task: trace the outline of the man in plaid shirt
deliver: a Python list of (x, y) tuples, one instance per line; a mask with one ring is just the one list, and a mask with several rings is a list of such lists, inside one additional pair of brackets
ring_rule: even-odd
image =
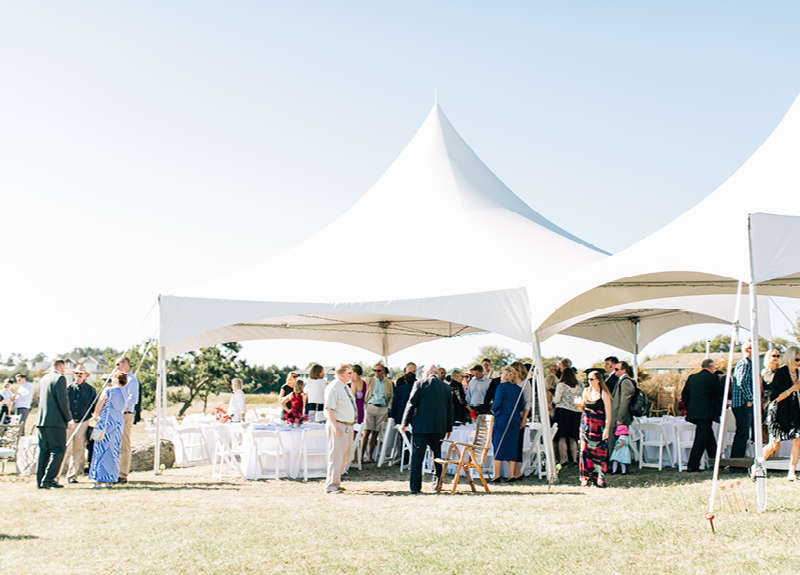
[(745, 342), (742, 347), (744, 356), (736, 365), (734, 369), (734, 384), (732, 388), (732, 409), (736, 422), (736, 431), (731, 451), (731, 458), (741, 458), (745, 456), (745, 452), (753, 424), (753, 385), (752, 362), (752, 342)]

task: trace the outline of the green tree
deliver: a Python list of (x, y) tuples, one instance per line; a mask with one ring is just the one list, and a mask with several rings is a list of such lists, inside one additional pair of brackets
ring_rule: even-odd
[(502, 348), (492, 345), (488, 345), (480, 348), (478, 354), (467, 368), (468, 368), (481, 363), (485, 359), (489, 359), (493, 370), (497, 371), (515, 361), (516, 357), (508, 348)]
[[(76, 361), (87, 356), (94, 356), (100, 358), (107, 358), (108, 356), (119, 357), (122, 353), (110, 347), (102, 348), (92, 347), (76, 347), (71, 351), (61, 355), (58, 357), (70, 357), (76, 360)], [(134, 367), (132, 362), (131, 360), (132, 367)]]
[[(710, 353), (727, 353), (730, 351), (731, 337), (726, 335), (719, 335), (710, 341), (709, 349)], [(706, 342), (701, 340), (692, 343), (682, 347), (678, 351), (678, 353), (705, 353), (706, 349)], [(791, 344), (788, 340), (781, 338), (774, 338), (772, 342), (772, 347), (782, 352)], [(759, 338), (759, 352), (764, 354), (770, 347), (770, 342), (763, 338)], [(741, 346), (743, 342), (738, 342), (734, 351), (741, 352)]]
[(205, 413), (209, 395), (227, 390), (231, 379), (238, 376), (247, 370), (246, 363), (237, 359), (237, 355), (241, 348), (241, 344), (233, 342), (189, 352), (169, 362), (168, 367), (169, 383), (174, 387), (179, 387), (183, 389), (168, 394), (169, 400), (183, 404), (177, 416), (182, 416), (189, 408), (197, 397), (203, 400)]

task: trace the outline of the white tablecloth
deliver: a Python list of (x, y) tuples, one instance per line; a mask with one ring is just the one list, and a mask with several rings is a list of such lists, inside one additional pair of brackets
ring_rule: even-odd
[[(271, 423), (269, 424), (252, 424), (243, 433), (242, 452), (242, 468), (247, 479), (258, 479), (262, 477), (259, 473), (259, 469), (256, 459), (256, 446), (252, 435), (252, 431), (278, 431), (285, 454), (288, 465), (280, 464), (279, 477), (297, 478), (301, 476), (302, 459), (300, 454), (302, 434), (306, 430), (325, 430), (325, 424), (307, 423), (299, 427), (291, 427), (283, 423)], [(309, 455), (308, 468), (317, 470), (326, 468), (326, 457), (322, 455)], [(324, 449), (326, 442), (326, 437), (317, 437), (309, 440), (309, 449)], [(270, 471), (274, 470), (274, 459), (263, 455), (262, 464)]]

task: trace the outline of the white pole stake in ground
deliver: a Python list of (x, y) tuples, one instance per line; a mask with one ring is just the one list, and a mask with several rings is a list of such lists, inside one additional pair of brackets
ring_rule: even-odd
[(723, 396), (721, 417), (718, 435), (717, 436), (717, 445), (708, 511), (705, 518), (709, 521), (713, 532), (714, 509), (722, 448), (723, 443), (726, 438), (727, 406), (727, 398), (729, 394), (733, 365), (733, 354), (738, 338), (742, 283), (738, 282), (735, 304), (734, 320), (731, 331), (731, 337)]
[(542, 361), (540, 346), (536, 333), (533, 333), (533, 340), (534, 368), (536, 372), (536, 391), (538, 399), (540, 417), (542, 425), (542, 435), (544, 439), (544, 444), (546, 459), (546, 470), (548, 478), (548, 485), (557, 483), (558, 476), (551, 432), (551, 424), (547, 402), (544, 375), (544, 367)]

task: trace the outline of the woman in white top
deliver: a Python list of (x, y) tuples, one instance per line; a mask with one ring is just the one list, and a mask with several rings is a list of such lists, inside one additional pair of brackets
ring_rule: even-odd
[(567, 448), (572, 455), (573, 464), (577, 466), (578, 460), (577, 451), (581, 415), (581, 411), (577, 403), (581, 401), (584, 389), (574, 372), (569, 361), (566, 359), (562, 361), (562, 374), (561, 379), (557, 385), (553, 401), (555, 408), (554, 421), (559, 424), (556, 436), (558, 443), (560, 463), (564, 466), (567, 462)]
[(324, 370), (321, 365), (316, 364), (310, 369), (309, 378), (305, 386), (306, 397), (305, 413), (309, 416), (309, 420), (324, 421), (324, 394), (327, 383), (323, 378)]
[(231, 422), (242, 422), (244, 419), (246, 408), (246, 399), (243, 390), (243, 381), (239, 378), (233, 378), (231, 382), (233, 393), (229, 402), (228, 413)]

